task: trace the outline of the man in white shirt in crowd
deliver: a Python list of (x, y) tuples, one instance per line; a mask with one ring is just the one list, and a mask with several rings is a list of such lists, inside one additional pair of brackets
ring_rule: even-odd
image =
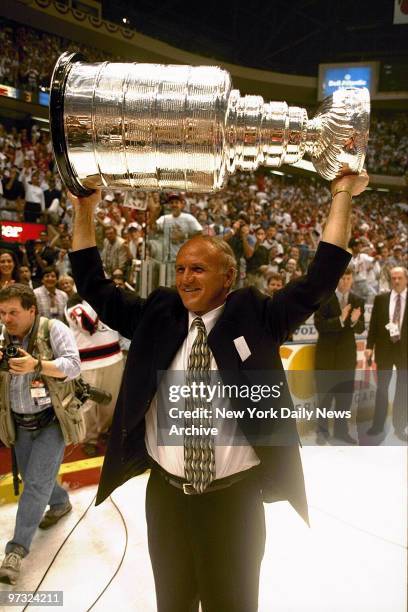
[(182, 212), (185, 204), (183, 196), (177, 192), (173, 192), (168, 195), (168, 199), (171, 209), (171, 213), (160, 216), (156, 222), (158, 228), (164, 235), (164, 255), (167, 262), (174, 262), (177, 254), (182, 244), (188, 239), (197, 234), (202, 232), (202, 227), (195, 217), (189, 213)]
[(71, 266), (68, 254), (71, 249), (71, 239), (69, 235), (63, 235), (60, 240), (61, 247), (58, 251), (56, 260), (54, 265), (58, 271), (59, 275), (71, 275)]
[(370, 288), (368, 280), (375, 263), (375, 258), (365, 253), (361, 252), (361, 243), (359, 239), (351, 239), (349, 245), (352, 250), (353, 255), (349, 266), (352, 270), (353, 274), (353, 285), (352, 289), (354, 293), (365, 300), (372, 299), (373, 297), (373, 292)]
[(25, 197), (26, 201), (24, 215), (24, 220), (28, 222), (37, 222), (39, 218), (45, 209), (45, 204), (44, 193), (40, 186), (39, 171), (32, 172), (31, 181), (24, 179)]

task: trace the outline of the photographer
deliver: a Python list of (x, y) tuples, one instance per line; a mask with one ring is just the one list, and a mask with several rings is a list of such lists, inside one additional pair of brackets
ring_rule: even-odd
[[(14, 535), (6, 546), (6, 555), (0, 569), (0, 581), (14, 584), (18, 578), (22, 558), (28, 554), (32, 539), (38, 527), (45, 529), (53, 525), (72, 509), (67, 492), (55, 481), (63, 457), (65, 444), (80, 442), (84, 434), (83, 419), (79, 411), (80, 401), (75, 397), (74, 378), (80, 374), (80, 360), (72, 332), (62, 322), (38, 316), (34, 292), (24, 284), (16, 283), (0, 290), (0, 439), (8, 447), (14, 447), (17, 466), (24, 483), (24, 490), (19, 500)], [(48, 503), (51, 507), (42, 517)]]

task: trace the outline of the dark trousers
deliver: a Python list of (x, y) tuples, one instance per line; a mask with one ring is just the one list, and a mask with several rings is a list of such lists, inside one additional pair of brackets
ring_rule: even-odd
[[(395, 432), (403, 432), (407, 426), (408, 422), (407, 407), (407, 368), (397, 368), (396, 390), (393, 405), (392, 421)], [(373, 427), (383, 431), (387, 415), (388, 407), (388, 391), (393, 371), (392, 369), (383, 369), (379, 367), (377, 370), (377, 388), (375, 402), (375, 407), (373, 421)]]
[[(348, 370), (326, 370), (316, 371), (317, 401), (317, 405), (320, 409), (348, 411), (351, 407), (353, 398), (355, 373), (353, 368)], [(344, 418), (334, 418), (333, 431), (334, 437), (344, 435), (348, 433), (348, 420)], [(316, 419), (317, 423), (317, 431), (328, 434), (328, 418), (321, 416)], [(331, 406), (334, 399), (334, 407)]]
[(37, 222), (42, 212), (40, 203), (32, 202), (27, 202), (25, 203), (24, 214), (24, 221), (29, 222)]
[(146, 500), (146, 511), (149, 549), (155, 581), (158, 612), (197, 612), (200, 600), (203, 612), (256, 612), (258, 605), (259, 573), (265, 545), (265, 528), (264, 509), (258, 482), (253, 474), (228, 488), (200, 495), (185, 495), (183, 491), (167, 483), (157, 470), (152, 469), (147, 487)]

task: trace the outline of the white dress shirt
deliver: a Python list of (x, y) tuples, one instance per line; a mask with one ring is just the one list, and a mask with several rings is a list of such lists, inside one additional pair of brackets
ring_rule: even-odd
[[(389, 321), (392, 323), (396, 304), (396, 301), (398, 294), (395, 290), (391, 291), (389, 306)], [(400, 293), (401, 297), (401, 302), (400, 319), (398, 323), (399, 330), (400, 328), (401, 330), (406, 304), (407, 292), (407, 288)]]
[(201, 232), (203, 228), (196, 218), (192, 214), (181, 212), (179, 216), (175, 217), (171, 213), (163, 215), (157, 219), (156, 223), (158, 228), (163, 232), (164, 238), (164, 243), (165, 255), (169, 261), (175, 261), (177, 254), (182, 243), (180, 242), (173, 242), (172, 233), (174, 229), (176, 229), (183, 234), (185, 240), (196, 233)]
[(349, 264), (353, 271), (353, 276), (354, 282), (359, 282), (368, 280), (369, 272), (373, 268), (374, 264), (374, 258), (365, 253), (360, 253), (355, 256), (353, 256)]
[(41, 211), (45, 211), (45, 206), (44, 191), (38, 186), (30, 184), (32, 183), (25, 182), (25, 197), (26, 201), (30, 202), (39, 203), (41, 207)]
[[(217, 437), (223, 439), (223, 426), (226, 437), (230, 437), (234, 430), (238, 431), (238, 424), (233, 425), (229, 419), (227, 425), (219, 418), (215, 424), (214, 419), (212, 424), (218, 427), (218, 434), (215, 438), (215, 455), (216, 478), (223, 478), (252, 467), (260, 463), (259, 459), (250, 444), (243, 446), (222, 446), (217, 444)], [(157, 393), (152, 401), (148, 411), (145, 416), (146, 428), (145, 440), (147, 451), (152, 458), (163, 468), (168, 472), (185, 479), (184, 464), (184, 446), (157, 446)], [(188, 360), (197, 332), (196, 326), (192, 324), (196, 314), (189, 312), (189, 333), (174, 358), (168, 369), (175, 371), (186, 371), (188, 367)], [(207, 313), (201, 317), (204, 323), (208, 335), (223, 311), (224, 304)], [(231, 409), (230, 401), (226, 398), (217, 401), (217, 407)], [(218, 367), (211, 352), (211, 370), (218, 371)]]

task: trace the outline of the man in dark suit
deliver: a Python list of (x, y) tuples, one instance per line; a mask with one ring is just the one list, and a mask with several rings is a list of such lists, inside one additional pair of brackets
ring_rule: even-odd
[(393, 267), (390, 272), (392, 291), (375, 296), (369, 328), (365, 353), (368, 360), (372, 360), (373, 352), (377, 366), (377, 386), (373, 424), (366, 434), (374, 436), (381, 434), (384, 430), (388, 406), (388, 388), (391, 380), (393, 365), (397, 371), (396, 391), (393, 406), (392, 422), (396, 436), (403, 441), (407, 442), (407, 360), (408, 356), (407, 339), (407, 269), (402, 267)]
[[(315, 315), (314, 321), (319, 334), (316, 347), (315, 367), (317, 371), (318, 403), (319, 408), (331, 409), (332, 400), (335, 400), (335, 410), (349, 411), (353, 396), (356, 356), (356, 347), (355, 334), (361, 334), (364, 330), (364, 301), (356, 295), (350, 291), (353, 280), (352, 268), (347, 268), (340, 280), (336, 290), (329, 300), (319, 308)], [(357, 444), (356, 440), (350, 436), (346, 418), (335, 418), (334, 425), (333, 437), (349, 444)], [(316, 442), (321, 445), (329, 439), (328, 421), (327, 417), (319, 417), (318, 421)]]
[[(183, 446), (159, 446), (157, 438), (158, 372), (184, 370), (187, 376), (198, 362), (197, 368), (218, 370), (223, 381), (248, 382), (261, 371), (276, 372), (285, 377), (278, 349), (292, 331), (331, 296), (351, 257), (346, 251), (352, 199), (366, 188), (368, 176), (363, 174), (342, 176), (332, 183), (333, 199), (322, 241), (306, 275), (270, 298), (251, 288), (230, 292), (237, 267), (232, 252), (224, 241), (205, 236), (194, 237), (181, 247), (176, 259), (176, 289), (158, 288), (145, 299), (126, 293), (105, 278), (95, 242), (93, 218), (99, 194), (80, 199), (72, 198), (75, 208), (72, 267), (78, 291), (90, 303), (106, 324), (132, 340), (114, 417), (96, 502), (101, 503), (116, 487), (151, 467), (146, 497), (149, 550), (153, 568), (159, 612), (197, 611), (200, 600), (204, 612), (253, 612), (257, 610), (259, 575), (265, 540), (263, 501), (288, 500), (307, 522), (307, 508), (295, 419), (268, 419), (260, 425), (262, 442), (253, 442), (253, 422), (245, 418), (240, 420), (240, 429), (251, 443), (240, 446), (213, 446), (207, 438), (200, 447), (192, 446), (186, 434)], [(270, 399), (259, 402), (258, 407), (266, 409), (272, 407)], [(289, 406), (291, 401), (286, 390), (281, 406)], [(241, 403), (230, 398), (232, 408), (241, 407)]]

